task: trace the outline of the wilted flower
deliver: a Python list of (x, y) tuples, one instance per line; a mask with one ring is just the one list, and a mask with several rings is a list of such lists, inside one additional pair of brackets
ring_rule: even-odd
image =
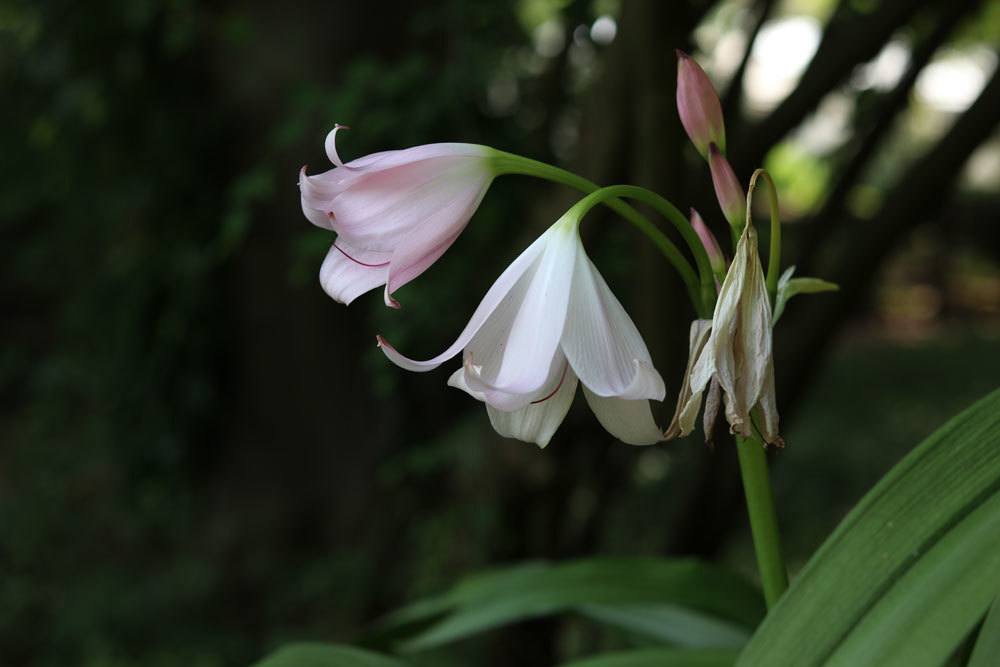
[(649, 399), (663, 400), (665, 387), (635, 326), (584, 251), (578, 232), (579, 216), (570, 211), (516, 258), (491, 287), (456, 341), (444, 352), (428, 361), (416, 361), (401, 355), (380, 336), (379, 345), (392, 362), (410, 371), (430, 371), (464, 350), (464, 365), (450, 377), (449, 384), (486, 403), (492, 425), (500, 434), (545, 446), (567, 413), (579, 381), (587, 401), (605, 429), (624, 442), (637, 445), (654, 443), (664, 439), (652, 416)]
[(692, 323), (690, 339), (690, 357), (676, 412), (667, 433), (669, 437), (688, 434), (693, 430), (704, 390), (709, 387), (705, 413), (706, 438), (710, 438), (719, 402), (719, 389), (724, 394), (726, 418), (733, 432), (749, 438), (754, 426), (750, 412), (759, 407), (760, 421), (757, 425), (766, 443), (781, 445), (775, 398), (772, 346), (771, 308), (762, 267), (758, 256), (756, 234), (752, 225), (747, 224), (737, 244), (734, 259), (722, 285), (711, 322), (700, 320)]
[(737, 229), (745, 223), (746, 211), (746, 195), (731, 165), (715, 145), (711, 144), (709, 148), (709, 163), (714, 189), (723, 214), (731, 226)]
[(678, 61), (676, 98), (680, 120), (687, 134), (701, 155), (708, 160), (709, 145), (714, 143), (721, 151), (725, 151), (725, 131), (722, 110), (718, 96), (708, 77), (696, 61), (682, 51), (677, 50)]
[(349, 303), (360, 294), (385, 284), (384, 303), (393, 307), (400, 306), (391, 293), (424, 271), (450, 247), (473, 215), (495, 175), (487, 146), (459, 143), (440, 143), (372, 154), (347, 163), (341, 161), (336, 151), (335, 136), (341, 126), (337, 126), (327, 136), (325, 147), (334, 169), (311, 176), (302, 168), (299, 182), (303, 213), (314, 225), (337, 232), (337, 236), (321, 268), (320, 281), (325, 291), (338, 302)]

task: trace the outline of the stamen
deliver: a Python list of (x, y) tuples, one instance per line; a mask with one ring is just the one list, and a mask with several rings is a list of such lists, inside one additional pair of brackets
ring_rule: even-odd
[(563, 384), (567, 373), (568, 367), (568, 360), (564, 365), (560, 379), (556, 387), (549, 394), (542, 398), (531, 402), (531, 405), (539, 404), (553, 397), (559, 390)]
[(370, 268), (377, 268), (387, 266), (391, 263), (390, 262), (386, 262), (375, 264), (368, 263), (362, 262), (353, 257), (341, 248), (334, 243), (332, 247), (336, 249), (346, 257), (353, 262), (359, 265)]

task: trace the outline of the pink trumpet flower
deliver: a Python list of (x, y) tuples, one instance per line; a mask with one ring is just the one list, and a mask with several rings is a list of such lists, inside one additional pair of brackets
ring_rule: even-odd
[(415, 361), (400, 354), (380, 336), (378, 344), (389, 359), (404, 369), (420, 372), (432, 370), (464, 350), (464, 365), (451, 376), (448, 383), (485, 403), (492, 424), (499, 434), (546, 446), (567, 413), (579, 382), (589, 405), (605, 429), (621, 441), (635, 445), (653, 444), (664, 438), (653, 418), (649, 399), (664, 400), (665, 386), (637, 329), (586, 254), (578, 234), (579, 216), (570, 211), (527, 248), (492, 285), (460, 336), (446, 351), (428, 361)]
[(725, 152), (725, 130), (721, 105), (717, 94), (708, 77), (696, 61), (682, 51), (677, 50), (678, 61), (676, 98), (680, 120), (687, 134), (701, 155), (707, 160), (709, 145), (714, 143), (721, 151)]
[(307, 175), (305, 166), (301, 169), (299, 182), (302, 208), (307, 219), (315, 225), (336, 232), (337, 236), (320, 270), (321, 287), (335, 300), (348, 304), (361, 294), (384, 284), (385, 305), (398, 308), (393, 292), (422, 273), (450, 247), (473, 215), (495, 175), (491, 161), (491, 149), (479, 145), (459, 143), (440, 143), (372, 154), (346, 163), (341, 160), (335, 147), (335, 135), (343, 126), (338, 125), (328, 134), (325, 144), (327, 155), (336, 168), (314, 175)]

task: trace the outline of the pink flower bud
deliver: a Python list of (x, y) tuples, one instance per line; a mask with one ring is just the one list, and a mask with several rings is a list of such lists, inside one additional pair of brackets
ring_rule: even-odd
[(713, 272), (718, 275), (724, 275), (726, 271), (726, 264), (724, 256), (716, 239), (701, 217), (695, 209), (691, 207), (690, 212), (690, 222), (706, 251)]
[(725, 130), (721, 106), (718, 96), (709, 79), (698, 63), (682, 51), (677, 50), (678, 60), (677, 83), (677, 105), (681, 122), (687, 134), (701, 155), (708, 160), (709, 145), (713, 143), (724, 153), (725, 149)]
[(709, 164), (716, 196), (725, 217), (732, 227), (739, 229), (746, 223), (746, 200), (745, 193), (732, 167), (713, 142), (709, 147)]

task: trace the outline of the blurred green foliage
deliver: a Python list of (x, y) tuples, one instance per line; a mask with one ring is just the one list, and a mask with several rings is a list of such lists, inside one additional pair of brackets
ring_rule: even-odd
[[(588, 40), (586, 27), (598, 16), (624, 11), (616, 1), (551, 0), (510, 3), (308, 3), (295, 9), (262, 2), (218, 5), (187, 0), (101, 0), (87, 2), (8, 0), (0, 5), (0, 300), (4, 323), (0, 380), (0, 663), (100, 667), (247, 664), (283, 641), (306, 638), (352, 640), (369, 621), (414, 595), (441, 591), (460, 573), (497, 561), (589, 551), (634, 555), (664, 551), (679, 489), (688, 488), (697, 441), (635, 451), (606, 441), (585, 410), (571, 412), (564, 437), (544, 453), (492, 436), (480, 406), (444, 389), (442, 377), (410, 377), (387, 365), (370, 342), (377, 330), (417, 357), (451, 339), (494, 276), (573, 197), (518, 178), (498, 181), (454, 251), (402, 293), (405, 317), (381, 308), (377, 294), (345, 309), (326, 300), (314, 277), (331, 238), (302, 220), (295, 183), (298, 168), (326, 169), (321, 141), (334, 120), (354, 126), (340, 145), (345, 156), (439, 140), (481, 142), (553, 162), (585, 152), (578, 124), (603, 68), (604, 47)], [(914, 442), (986, 389), (996, 376), (996, 258), (986, 253), (970, 274), (967, 252), (950, 272), (961, 285), (932, 285), (946, 299), (974, 283), (979, 297), (896, 328), (928, 327), (928, 340), (901, 346), (893, 335), (865, 336), (845, 343), (791, 426), (789, 451), (776, 473), (794, 559), (801, 561), (856, 498)], [(827, 155), (810, 155), (784, 143), (767, 161), (789, 189), (792, 210), (816, 206), (831, 169)], [(588, 247), (614, 286), (630, 287), (637, 260), (630, 237), (595, 223)], [(538, 55), (535, 42), (548, 21), (569, 46), (552, 56)], [(749, 564), (742, 533), (726, 543), (733, 562)], [(880, 187), (905, 157), (896, 152), (871, 182)], [(589, 645), (594, 639), (570, 624), (566, 645)], [(627, 303), (641, 303), (651, 292), (643, 286), (621, 293)], [(904, 287), (932, 281), (919, 272), (893, 280)], [(505, 654), (502, 640), (468, 655)], [(803, 11), (828, 12), (832, 2), (809, 2)], [(877, 306), (868, 322), (894, 325)], [(528, 640), (553, 628), (522, 627)], [(943, 324), (959, 333), (940, 338), (933, 327)]]

